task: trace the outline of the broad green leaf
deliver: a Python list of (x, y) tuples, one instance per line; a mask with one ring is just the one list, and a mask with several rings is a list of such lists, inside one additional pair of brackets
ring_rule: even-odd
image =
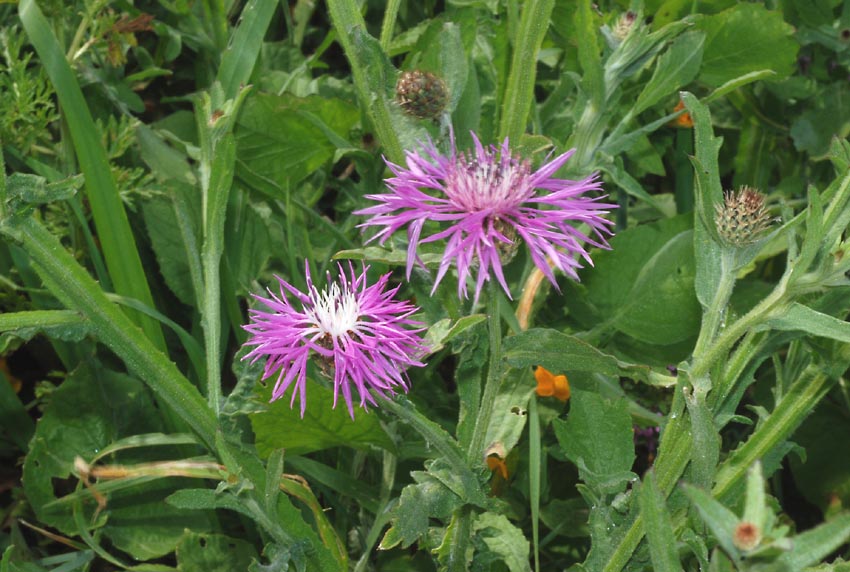
[(445, 81), (448, 88), (449, 100), (446, 111), (450, 113), (455, 110), (465, 87), (469, 73), (466, 53), (461, 36), (461, 28), (456, 23), (450, 22), (440, 23), (436, 20), (434, 24), (440, 24), (438, 33), (435, 38), (427, 38), (430, 40), (422, 56), (420, 67), (434, 71)]
[(711, 495), (699, 488), (684, 483), (683, 491), (697, 509), (700, 515), (705, 522), (720, 545), (734, 560), (740, 560), (740, 553), (733, 543), (734, 532), (739, 522), (738, 517), (731, 511), (712, 497)]
[[(142, 212), (150, 240), (161, 273), (167, 285), (180, 301), (188, 305), (195, 305), (195, 293), (189, 256), (197, 256), (198, 235), (200, 224), (200, 194), (184, 184), (173, 182), (166, 185), (172, 196), (157, 196), (142, 202)], [(188, 207), (192, 210), (180, 210), (177, 201), (184, 207)]]
[(583, 340), (551, 329), (538, 329), (534, 328), (507, 338), (503, 341), (503, 355), (509, 364), (518, 368), (540, 365), (554, 372), (570, 372), (583, 371), (617, 376), (621, 375), (647, 381), (650, 371), (648, 366), (629, 364), (602, 352)]
[(35, 429), (35, 425), (17, 394), (6, 374), (0, 371), (0, 426), (2, 433), (8, 436), (21, 451), (27, 450), (29, 441)]
[[(523, 532), (503, 515), (490, 512), (485, 512), (478, 516), (473, 525), (475, 531), (488, 550), (495, 554), (512, 572), (531, 572), (529, 560), (530, 551), (529, 543)], [(488, 559), (487, 555), (475, 554), (479, 558)]]
[(830, 503), (838, 499), (844, 507), (850, 505), (850, 455), (836, 455), (835, 443), (850, 442), (850, 422), (843, 407), (829, 402), (825, 402), (816, 409), (814, 414), (808, 417), (794, 434), (794, 441), (806, 450), (805, 463), (793, 454), (789, 459), (795, 484), (805, 498), (824, 512), (828, 510)]
[(705, 40), (705, 34), (698, 31), (691, 31), (683, 34), (672, 43), (669, 49), (660, 56), (656, 65), (653, 75), (639, 96), (631, 113), (635, 116), (689, 83), (695, 78), (699, 70), (703, 55), (703, 48)]
[[(283, 448), (287, 454), (300, 454), (340, 446), (363, 448), (377, 446), (392, 451), (395, 446), (382, 427), (378, 416), (374, 411), (368, 412), (358, 409), (354, 421), (349, 415), (346, 405), (341, 399), (337, 407), (333, 409), (333, 395), (331, 390), (308, 378), (307, 403), (305, 414), (301, 419), (299, 407), (290, 407), (289, 395), (269, 404), (267, 411), (250, 415), (251, 423), (255, 434), (258, 452), (264, 459), (275, 450)], [(273, 383), (269, 384), (260, 391), (261, 400), (266, 401), (270, 398)]]
[(501, 385), (499, 394), (496, 398), (490, 423), (485, 440), (485, 444), (500, 443), (508, 452), (516, 446), (523, 432), (528, 420), (527, 410), (529, 399), (532, 395), (536, 384), (527, 367), (521, 369), (508, 369)]
[(799, 46), (793, 37), (794, 29), (784, 21), (781, 12), (767, 10), (763, 5), (754, 3), (741, 3), (716, 15), (708, 16), (700, 20), (696, 27), (706, 33), (705, 49), (700, 79), (711, 86), (719, 86), (730, 80), (751, 72), (767, 69), (776, 71), (778, 80), (787, 76), (793, 71)]
[[(54, 489), (54, 481), (71, 480), (72, 487), (77, 479), (72, 474), (74, 459), (79, 456), (88, 461), (101, 450), (120, 438), (140, 432), (145, 433), (161, 431), (160, 416), (144, 386), (134, 378), (110, 371), (98, 365), (84, 365), (66, 378), (62, 384), (52, 393), (50, 402), (36, 427), (36, 432), (24, 464), (23, 475), (24, 491), (40, 522), (56, 528), (64, 534), (75, 534), (76, 524), (66, 507), (46, 507), (59, 496)], [(93, 512), (95, 506), (86, 506), (87, 511)]]
[(186, 479), (173, 478), (154, 481), (123, 491), (121, 495), (113, 494), (108, 505), (109, 517), (103, 531), (115, 547), (131, 555), (138, 560), (147, 560), (164, 556), (174, 551), (184, 530), (206, 531), (212, 527), (207, 515), (198, 512), (181, 510), (162, 501), (178, 487), (186, 486)]
[(218, 534), (204, 534), (187, 531), (180, 538), (176, 550), (177, 563), (181, 572), (230, 572), (238, 570), (247, 570), (252, 560), (256, 560), (258, 556), (253, 544), (241, 539)]
[(645, 528), (654, 570), (658, 572), (674, 572), (682, 570), (677, 551), (677, 546), (670, 515), (667, 510), (665, 499), (658, 489), (653, 471), (649, 471), (644, 478), (640, 491), (640, 501), (641, 513), (645, 521)]
[(300, 98), (288, 94), (276, 95), (257, 93), (247, 99), (238, 118), (235, 133), (237, 140), (237, 175), (243, 170), (278, 183), (283, 187), (293, 186), (333, 158), (337, 146), (315, 120), (340, 137), (345, 138), (360, 116), (356, 109), (342, 100), (315, 96)]
[(628, 412), (626, 400), (608, 401), (594, 392), (576, 391), (572, 394), (570, 413), (566, 421), (558, 419), (553, 422), (555, 433), (562, 451), (570, 460), (578, 466), (581, 478), (592, 488), (604, 493), (620, 492), (626, 484), (620, 478), (629, 473), (635, 457), (631, 417)]
[[(185, 183), (192, 186), (198, 182), (194, 172), (190, 166), (186, 155), (165, 142), (160, 132), (152, 129), (144, 125), (140, 125), (136, 130), (137, 140), (142, 160), (150, 167), (152, 173), (158, 180), (165, 181), (171, 180)], [(180, 119), (179, 115), (174, 119)]]
[(668, 345), (696, 336), (700, 321), (700, 308), (694, 293), (695, 269), (690, 216), (681, 216), (625, 230), (611, 240), (612, 250), (594, 253), (594, 267), (582, 271), (582, 281), (587, 290), (587, 300), (600, 314), (599, 319), (607, 321), (615, 328), (641, 341), (661, 345)]
[(248, 199), (250, 193), (246, 192), (235, 192), (229, 203), (225, 232), (226, 237), (238, 237), (237, 240), (225, 240), (225, 253), (228, 262), (227, 271), (232, 282), (236, 287), (236, 291), (225, 295), (245, 296), (250, 290), (251, 286), (264, 269), (268, 261), (275, 253), (275, 245), (283, 244), (282, 228), (269, 206), (261, 202), (253, 202)]
[(801, 304), (794, 302), (778, 315), (770, 318), (765, 325), (770, 328), (783, 331), (792, 331), (796, 330), (803, 331), (815, 336), (820, 336), (847, 343), (850, 342), (850, 323), (822, 313)]
[(850, 109), (846, 102), (850, 92), (845, 84), (837, 82), (826, 86), (815, 102), (796, 118), (791, 125), (790, 134), (798, 151), (804, 151), (814, 156), (824, 156), (829, 151), (832, 140), (836, 137), (843, 140), (850, 132)]
[[(51, 503), (56, 499), (55, 483), (71, 478), (71, 485), (78, 479), (71, 474), (75, 457), (80, 456), (86, 461), (92, 460), (98, 452), (110, 446), (122, 437), (139, 432), (153, 432), (161, 430), (158, 411), (153, 405), (146, 389), (134, 378), (94, 366), (84, 366), (66, 379), (51, 396), (51, 401), (37, 427), (30, 452), (24, 464), (24, 490), (41, 522), (57, 528), (67, 534), (75, 534), (77, 527), (66, 505)], [(186, 482), (180, 479), (163, 479), (111, 492), (107, 506), (96, 525), (114, 546), (141, 560), (163, 556), (173, 551), (183, 529), (205, 530), (210, 527), (206, 515), (183, 512), (162, 502), (165, 497)], [(118, 462), (124, 454), (133, 459), (158, 459), (155, 452), (132, 451), (118, 455)], [(83, 506), (87, 515), (93, 513), (96, 507), (90, 502)]]

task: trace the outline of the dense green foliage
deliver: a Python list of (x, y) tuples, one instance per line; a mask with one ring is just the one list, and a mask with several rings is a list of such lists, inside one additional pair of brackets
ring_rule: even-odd
[[(0, 572), (63, 570), (211, 571), (472, 570), (847, 572), (850, 568), (850, 396), (845, 379), (850, 359), (850, 104), (850, 2), (835, 0), (710, 1), (464, 0), (22, 0), (0, 5), (0, 454)], [(524, 250), (505, 268), (513, 299), (490, 287), (477, 305), (459, 298), (452, 273), (431, 293), (443, 246), (425, 243), (408, 281), (406, 232), (377, 247), (357, 226), (368, 195), (384, 192), (388, 168), (428, 139), (447, 149), (451, 131), (460, 149), (472, 146), (472, 132), (489, 145), (508, 137), (515, 152), (537, 166), (553, 155), (576, 149), (559, 176), (577, 179), (598, 171), (616, 211), (611, 250), (595, 249), (579, 283), (559, 274), (557, 290), (544, 280)], [(269, 404), (272, 384), (261, 380), (262, 364), (243, 361), (248, 307), (277, 274), (303, 291), (305, 258), (315, 278), (336, 267), (336, 260), (366, 261), (373, 277), (392, 271), (400, 297), (415, 301), (431, 353), (411, 374), (411, 392), (350, 418), (316, 364), (310, 364), (306, 415), (285, 398)], [(536, 395), (534, 367), (569, 377), (570, 401)], [(416, 70), (428, 93), (396, 101), (398, 75)], [(762, 211), (741, 199), (734, 213), (724, 192), (745, 185), (766, 195)], [(753, 233), (734, 236), (741, 215), (757, 220)]]

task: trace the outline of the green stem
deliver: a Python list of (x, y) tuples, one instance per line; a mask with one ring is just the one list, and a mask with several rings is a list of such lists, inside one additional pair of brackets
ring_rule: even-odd
[(495, 280), (490, 280), (488, 284), (488, 300), (487, 304), (488, 316), (489, 346), (489, 359), (487, 376), (483, 393), (481, 399), (467, 456), (473, 466), (484, 465), (484, 447), (496, 398), (501, 384), (502, 372), (501, 340), (502, 342), (501, 321), (499, 310), (499, 288)]
[(718, 360), (727, 353), (734, 343), (754, 327), (765, 320), (768, 315), (785, 299), (787, 292), (787, 284), (790, 273), (787, 272), (769, 295), (747, 313), (728, 327), (707, 347), (698, 354), (695, 350), (691, 375), (693, 379), (705, 375)]
[(126, 363), (128, 368), (142, 379), (160, 399), (182, 418), (211, 450), (215, 450), (216, 421), (201, 395), (181, 373), (173, 362), (159, 350), (117, 306), (109, 301), (101, 289), (84, 268), (80, 266), (54, 236), (32, 217), (7, 219), (0, 224), (0, 231), (10, 239), (19, 241), (31, 258), (34, 267), (50, 291), (67, 307), (79, 312), (90, 321), (99, 339)]
[[(368, 112), (374, 124), (378, 136), (388, 159), (398, 164), (402, 164), (404, 160), (404, 152), (397, 134), (392, 124), (385, 89), (387, 78), (376, 76), (385, 70), (386, 66), (374, 61), (376, 54), (369, 48), (368, 44), (375, 41), (367, 32), (365, 21), (355, 0), (328, 0), (328, 6), (334, 28), (349, 62), (360, 102)], [(370, 71), (377, 77), (369, 77)], [(385, 59), (386, 55), (381, 52), (380, 56)]]
[(523, 6), (512, 62), (504, 98), (500, 129), (500, 139), (509, 138), (516, 144), (525, 131), (534, 96), (534, 88), (536, 76), (536, 65), (539, 51), (548, 28), (555, 0), (527, 0)]
[(385, 12), (381, 30), (380, 42), (382, 49), (388, 53), (393, 34), (397, 17), (401, 3), (401, 0), (388, 0), (387, 6)]
[(449, 539), (450, 545), (450, 549), (447, 560), (443, 563), (445, 572), (467, 572), (469, 568), (467, 564), (467, 552), (470, 540), (472, 536), (472, 518), (473, 514), (470, 506), (467, 505), (457, 508), (453, 516), (453, 521), (450, 527), (450, 535)]
[(728, 397), (734, 393), (736, 384), (747, 366), (760, 349), (765, 339), (764, 334), (750, 331), (743, 338), (727, 362), (720, 377), (713, 385), (711, 397), (711, 403), (715, 412), (720, 411)]
[[(676, 483), (690, 461), (692, 442), (688, 433), (688, 425), (680, 414), (675, 419), (671, 419), (665, 431), (670, 431), (670, 437), (663, 442), (655, 464), (656, 470), (656, 479), (660, 492), (665, 499), (670, 495)], [(607, 563), (602, 572), (619, 572), (625, 568), (641, 541), (645, 533), (643, 516), (639, 514), (632, 523)]]
[(468, 483), (477, 482), (466, 463), (461, 450), (454, 439), (438, 425), (417, 411), (411, 402), (401, 395), (394, 398), (381, 397), (382, 407), (407, 423), (424, 438), (427, 444), (434, 447), (463, 479)]
[(212, 29), (212, 38), (217, 49), (220, 53), (227, 47), (228, 31), (227, 13), (224, 4), (224, 0), (204, 0), (204, 9)]
[(541, 435), (539, 414), (537, 408), (537, 396), (533, 394), (529, 401), (528, 412), (529, 434), (529, 490), (530, 510), (532, 522), (532, 537), (534, 568), (535, 572), (540, 572), (539, 553), (539, 520), (540, 498), (541, 468)]
[(708, 307), (704, 309), (700, 332), (693, 351), (693, 362), (699, 361), (706, 352), (709, 345), (716, 337), (721, 324), (726, 314), (727, 305), (736, 281), (736, 275), (734, 267), (734, 251), (728, 248), (722, 248), (721, 257), (720, 278), (712, 300)]

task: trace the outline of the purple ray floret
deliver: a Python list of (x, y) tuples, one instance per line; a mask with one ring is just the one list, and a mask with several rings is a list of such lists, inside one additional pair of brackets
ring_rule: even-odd
[[(379, 204), (355, 212), (370, 217), (361, 227), (379, 227), (372, 239), (382, 244), (397, 230), (407, 226), (408, 239), (407, 275), (409, 279), (419, 244), (444, 240), (446, 244), (434, 285), (435, 290), (454, 262), (458, 275), (458, 297), (467, 298), (467, 279), (474, 278), (476, 302), (484, 283), (494, 276), (507, 294), (511, 295), (503, 274), (503, 265), (510, 257), (505, 255), (521, 241), (527, 245), (533, 262), (557, 289), (552, 266), (576, 280), (582, 259), (592, 265), (587, 249), (591, 246), (606, 248), (612, 222), (602, 217), (617, 205), (602, 202), (601, 185), (595, 174), (579, 181), (553, 177), (575, 151), (564, 153), (547, 162), (535, 171), (528, 162), (512, 154), (506, 139), (502, 145), (485, 147), (473, 133), (474, 150), (459, 153), (452, 142), (452, 156), (442, 156), (430, 140), (418, 152), (406, 152), (406, 168), (387, 162), (394, 176), (385, 181), (390, 192), (366, 196)], [(443, 229), (423, 237), (423, 230), (427, 221), (439, 222)], [(591, 232), (584, 233), (576, 227), (583, 223)]]
[(245, 345), (254, 347), (245, 357), (253, 362), (265, 357), (264, 379), (278, 373), (271, 401), (280, 398), (292, 384), (291, 406), (299, 395), (302, 418), (306, 408), (306, 374), (308, 357), (313, 353), (327, 369), (333, 369), (334, 407), (341, 392), (353, 420), (353, 397), (354, 391), (359, 397), (359, 405), (365, 409), (377, 403), (373, 394), (392, 395), (398, 386), (406, 392), (409, 386), (406, 369), (411, 366), (424, 366), (419, 360), (427, 351), (419, 335), (423, 330), (422, 323), (409, 318), (419, 309), (407, 301), (394, 300), (398, 287), (387, 290), (389, 274), (384, 275), (372, 286), (367, 285), (366, 268), (357, 276), (351, 262), (347, 272), (339, 265), (338, 281), (333, 281), (329, 272), (327, 287), (321, 291), (314, 286), (307, 265), (306, 276), (308, 293), (303, 293), (279, 277), (279, 295), (268, 289), (269, 297), (253, 296), (271, 311), (250, 309), (250, 323), (243, 327), (252, 335)]

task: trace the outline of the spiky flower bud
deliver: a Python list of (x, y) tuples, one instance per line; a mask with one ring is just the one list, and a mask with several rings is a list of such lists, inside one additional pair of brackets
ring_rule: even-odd
[(737, 193), (729, 190), (725, 194), (724, 204), (715, 204), (716, 211), (715, 220), (718, 233), (725, 244), (740, 248), (756, 242), (762, 233), (769, 228), (773, 221), (765, 207), (765, 196), (757, 191), (747, 186), (742, 186)]
[(638, 15), (631, 11), (627, 11), (619, 17), (612, 31), (614, 37), (621, 41), (627, 37), (634, 26), (637, 16)]
[(403, 111), (409, 115), (421, 119), (436, 119), (444, 110), (448, 103), (449, 97), (447, 85), (441, 78), (430, 72), (417, 70), (403, 72), (400, 76), (396, 85), (396, 99)]
[(739, 549), (745, 551), (751, 551), (761, 543), (762, 535), (760, 528), (755, 524), (750, 522), (742, 521), (736, 527), (733, 534), (733, 544)]

